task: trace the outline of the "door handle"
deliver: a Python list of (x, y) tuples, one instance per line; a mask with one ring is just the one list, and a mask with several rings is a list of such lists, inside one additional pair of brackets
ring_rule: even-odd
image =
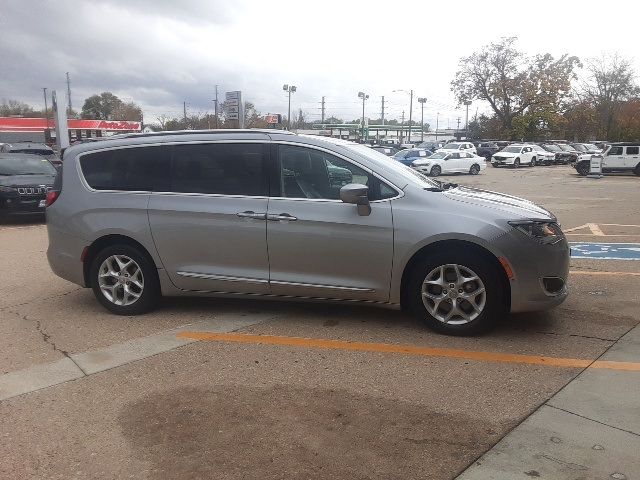
[(242, 218), (246, 218), (259, 219), (263, 220), (267, 217), (265, 213), (258, 213), (251, 211), (243, 211), (245, 212), (240, 212), (236, 214), (238, 217)]
[(266, 216), (267, 220), (274, 221), (279, 221), (283, 220), (290, 221), (295, 221), (298, 219), (297, 218), (287, 213), (284, 213), (280, 214), (270, 214)]

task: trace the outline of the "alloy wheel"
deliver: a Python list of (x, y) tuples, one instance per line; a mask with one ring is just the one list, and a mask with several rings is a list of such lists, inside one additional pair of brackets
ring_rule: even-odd
[(126, 306), (133, 304), (140, 298), (144, 290), (144, 279), (141, 267), (132, 259), (125, 255), (113, 255), (106, 258), (102, 263), (98, 271), (98, 282), (100, 290), (106, 299), (115, 305)]
[(422, 301), (429, 314), (444, 324), (459, 325), (470, 323), (483, 313), (486, 302), (486, 292), (484, 284), (478, 275), (467, 267), (455, 264), (447, 264), (434, 268), (425, 278), (421, 288)]

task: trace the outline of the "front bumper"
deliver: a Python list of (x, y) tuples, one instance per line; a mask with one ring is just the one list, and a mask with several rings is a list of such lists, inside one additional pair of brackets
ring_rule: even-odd
[(562, 303), (568, 297), (568, 277), (570, 258), (570, 250), (565, 237), (554, 244), (544, 245), (520, 232), (514, 229), (502, 236), (496, 241), (498, 248), (503, 252), (513, 271), (515, 277), (510, 281), (511, 291), (511, 313), (545, 310), (552, 308)]

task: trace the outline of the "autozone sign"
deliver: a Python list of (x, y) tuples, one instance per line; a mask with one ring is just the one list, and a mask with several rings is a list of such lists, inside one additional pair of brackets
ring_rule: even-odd
[(267, 123), (270, 124), (276, 124), (280, 123), (280, 115), (267, 115), (265, 118)]
[[(141, 122), (131, 121), (114, 121), (102, 120), (80, 119), (68, 119), (68, 129), (93, 130), (120, 131), (141, 131)], [(43, 118), (26, 118), (0, 117), (0, 131), (11, 132), (42, 132), (48, 128), (53, 129), (55, 125), (52, 119), (48, 121)]]

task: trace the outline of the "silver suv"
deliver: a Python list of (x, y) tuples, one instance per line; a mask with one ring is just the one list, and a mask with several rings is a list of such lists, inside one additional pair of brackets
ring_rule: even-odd
[(136, 315), (154, 308), (162, 295), (218, 295), (359, 301), (408, 309), (436, 330), (450, 334), (473, 334), (485, 329), (508, 312), (540, 310), (556, 306), (565, 299), (570, 250), (553, 214), (525, 199), (434, 181), (366, 146), (343, 141), (272, 130), (218, 131), (129, 135), (72, 146), (64, 153), (64, 166), (48, 196), (47, 223), (49, 237), (48, 260), (55, 274), (79, 285), (92, 288), (99, 302), (115, 314)]

